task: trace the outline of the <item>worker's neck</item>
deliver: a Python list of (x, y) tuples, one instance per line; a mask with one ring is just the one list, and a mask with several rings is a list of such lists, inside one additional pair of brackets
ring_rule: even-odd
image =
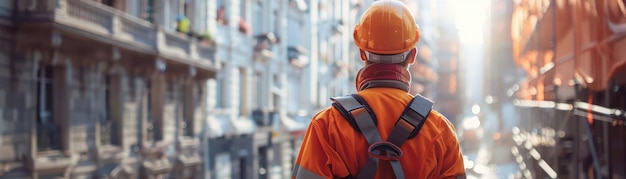
[(362, 68), (358, 73), (356, 79), (356, 87), (358, 91), (360, 91), (368, 88), (381, 87), (387, 87), (400, 89), (408, 92), (410, 84), (411, 78), (410, 74), (407, 68), (403, 66), (396, 64), (392, 64), (377, 63), (373, 64), (370, 64)]

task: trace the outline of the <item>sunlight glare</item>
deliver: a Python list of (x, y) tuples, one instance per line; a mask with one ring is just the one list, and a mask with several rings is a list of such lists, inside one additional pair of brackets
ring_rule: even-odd
[(470, 1), (466, 0), (454, 0), (454, 4), (453, 7), (455, 11), (455, 21), (457, 29), (458, 29), (461, 42), (467, 44), (482, 44), (484, 40), (483, 38), (484, 34), (485, 23), (489, 14), (490, 0), (474, 0)]

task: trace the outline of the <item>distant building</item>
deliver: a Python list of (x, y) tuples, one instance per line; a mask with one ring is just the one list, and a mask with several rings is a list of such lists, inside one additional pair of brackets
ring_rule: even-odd
[[(294, 68), (303, 69), (307, 64), (302, 42), (290, 43), (289, 35), (299, 35), (287, 33), (294, 31), (305, 37), (310, 36), (305, 33), (303, 25), (307, 23), (307, 10), (309, 5), (299, 1), (290, 1), (286, 2), (247, 0), (232, 1), (210, 0), (208, 4), (209, 13), (209, 27), (216, 27), (216, 39), (218, 46), (218, 59), (222, 67), (215, 80), (209, 80), (209, 89), (216, 89), (209, 92), (209, 102), (208, 127), (209, 139), (207, 145), (207, 164), (205, 168), (207, 175), (213, 178), (286, 178), (290, 176), (293, 154), (297, 144), (294, 140), (302, 137), (301, 132), (306, 129), (306, 123), (297, 121), (286, 116), (287, 91), (292, 87), (288, 82), (287, 73), (291, 58)], [(289, 21), (290, 17), (299, 21), (293, 22)], [(304, 78), (297, 81), (309, 81)]]
[(434, 100), (436, 103), (434, 107), (451, 121), (455, 122), (462, 112), (464, 100), (463, 85), (461, 81), (462, 71), (460, 67), (460, 58), (459, 53), (460, 45), (458, 32), (455, 23), (453, 8), (450, 0), (439, 0), (433, 1), (406, 2), (414, 11), (418, 25), (420, 26), (422, 36), (418, 46), (418, 54), (415, 65), (411, 66), (411, 72), (413, 76), (412, 88), (410, 92), (414, 95), (418, 93)]
[[(488, 36), (488, 58), (485, 58), (485, 70), (483, 79), (485, 102), (491, 107), (498, 117), (499, 120), (506, 119), (501, 113), (503, 104), (511, 104), (513, 99), (513, 95), (507, 95), (507, 91), (515, 85), (523, 77), (515, 65), (513, 57), (513, 53), (511, 33), (511, 18), (513, 11), (513, 2), (501, 0), (496, 1), (491, 1), (490, 7), (491, 13), (490, 26), (489, 26), (491, 34), (506, 34), (504, 35), (492, 35)], [(499, 128), (502, 128), (503, 121), (498, 121)]]

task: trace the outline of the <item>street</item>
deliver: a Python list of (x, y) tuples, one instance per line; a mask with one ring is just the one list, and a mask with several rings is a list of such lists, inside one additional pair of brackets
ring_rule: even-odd
[(511, 146), (507, 145), (494, 145), (492, 140), (480, 140), (480, 147), (476, 150), (465, 150), (465, 147), (462, 145), (466, 168), (467, 178), (476, 178), (491, 179), (496, 178), (500, 179), (505, 178), (522, 178), (519, 172), (519, 166), (516, 162), (511, 152)]

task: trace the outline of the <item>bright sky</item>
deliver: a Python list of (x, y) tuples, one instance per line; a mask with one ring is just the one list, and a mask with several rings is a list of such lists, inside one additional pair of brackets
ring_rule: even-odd
[(461, 43), (468, 44), (482, 44), (484, 40), (484, 31), (485, 26), (484, 22), (486, 21), (489, 14), (489, 10), (490, 0), (453, 0), (453, 7), (455, 11), (455, 16), (456, 26), (459, 32)]

